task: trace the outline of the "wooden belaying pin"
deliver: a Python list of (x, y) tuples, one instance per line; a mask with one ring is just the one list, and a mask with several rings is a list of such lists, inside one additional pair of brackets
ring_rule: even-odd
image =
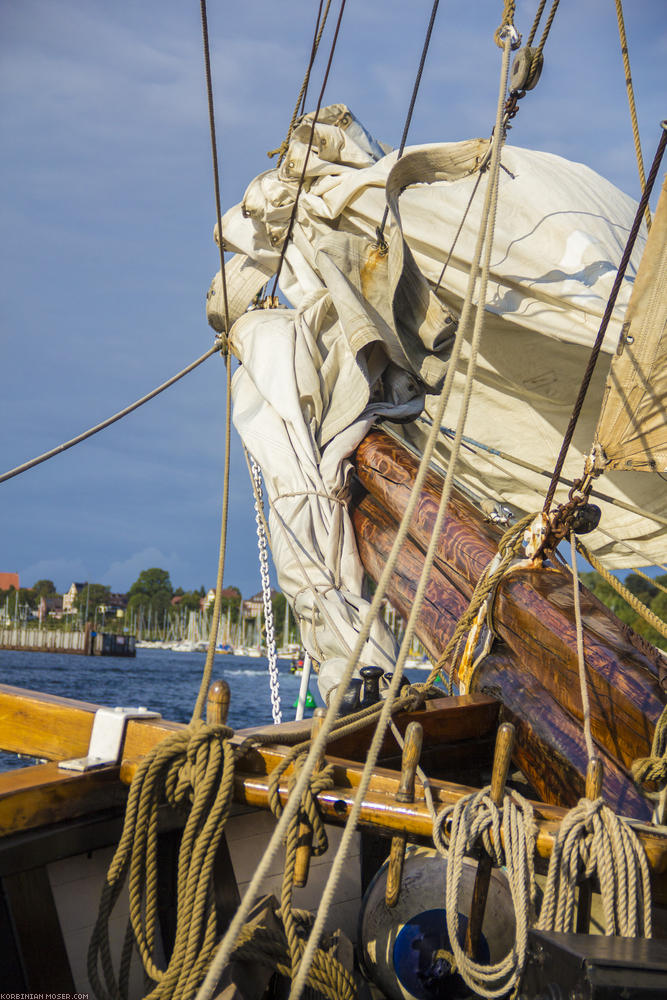
[[(593, 887), (593, 882), (592, 878), (586, 878), (579, 885), (576, 932), (589, 934)], [(600, 758), (592, 757), (589, 762), (587, 770), (585, 788), (585, 797), (593, 802), (600, 797), (602, 791), (603, 771), (603, 766)]]
[[(406, 729), (403, 748), (399, 787), (395, 797), (397, 802), (410, 803), (414, 801), (415, 777), (420, 758), (423, 740), (423, 727), (417, 722), (410, 722)], [(395, 907), (399, 897), (407, 839), (406, 834), (402, 833), (392, 837), (388, 866), (385, 899), (386, 907)]]
[(217, 724), (226, 725), (230, 700), (230, 689), (228, 684), (225, 680), (219, 679), (212, 682), (208, 691), (206, 709), (206, 720), (209, 725), (213, 725)]
[[(294, 887), (303, 888), (307, 883), (311, 856), (312, 840), (312, 831), (309, 825), (302, 822), (299, 827), (295, 862), (294, 879)], [(313, 713), (311, 728), (311, 742), (315, 741), (322, 727), (326, 714), (326, 708), (316, 708)], [(324, 755), (321, 755), (313, 769), (313, 775), (320, 769)]]
[[(484, 850), (478, 862), (473, 892), (469, 919), (466, 932), (465, 947), (466, 954), (474, 959), (477, 953), (482, 929), (493, 864), (491, 857)], [(490, 797), (496, 807), (501, 808), (503, 801), (505, 787), (510, 767), (515, 733), (514, 726), (510, 723), (503, 723), (499, 728), (497, 733), (491, 782)]]

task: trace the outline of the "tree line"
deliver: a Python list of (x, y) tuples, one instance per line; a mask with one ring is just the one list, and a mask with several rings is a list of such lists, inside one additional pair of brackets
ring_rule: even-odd
[[(168, 571), (154, 567), (142, 571), (129, 589), (125, 617), (136, 618), (140, 613), (145, 619), (149, 612), (154, 623), (160, 621), (166, 617), (179, 616), (181, 612), (200, 611), (201, 603), (207, 592), (205, 587), (187, 591), (180, 587), (174, 588)], [(36, 612), (42, 597), (49, 598), (59, 597), (53, 581), (45, 579), (36, 582), (32, 588), (11, 588), (0, 591), (0, 609), (5, 607), (10, 617), (14, 616), (16, 608)], [(111, 592), (111, 587), (97, 583), (87, 583), (77, 594), (74, 602), (77, 620), (95, 622), (98, 616), (96, 612), (99, 607), (108, 605)], [(221, 601), (222, 616), (229, 616), (231, 623), (237, 623), (240, 618), (242, 599), (241, 591), (236, 586), (228, 586), (222, 590)], [(283, 620), (286, 601), (282, 594), (275, 593), (271, 596), (277, 629)], [(172, 603), (173, 598), (179, 598), (177, 604)]]

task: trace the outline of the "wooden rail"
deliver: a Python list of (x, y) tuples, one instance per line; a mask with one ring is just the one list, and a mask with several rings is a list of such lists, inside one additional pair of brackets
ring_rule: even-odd
[[(122, 763), (81, 774), (60, 771), (54, 762), (0, 774), (0, 835), (13, 834), (122, 805), (138, 759), (168, 735), (186, 727), (159, 718), (128, 722)], [(63, 758), (86, 755), (96, 705), (0, 685), (0, 747), (32, 755)], [(415, 785), (415, 802), (397, 802), (400, 772), (376, 767), (362, 808), (360, 825), (388, 835), (403, 831), (411, 840), (431, 841), (431, 820), (419, 781)], [(493, 727), (497, 720), (497, 703), (485, 696), (474, 695), (428, 703), (423, 710), (396, 717), (403, 732), (409, 721), (417, 719), (424, 728), (425, 739), (442, 743)], [(290, 748), (278, 743), (252, 750), (240, 761), (235, 779), (235, 800), (259, 808), (268, 808), (269, 773), (284, 759)], [(343, 824), (350, 812), (364, 764), (327, 754), (327, 761), (334, 764), (334, 787), (317, 796), (323, 814), (330, 823)], [(650, 863), (660, 899), (667, 898), (667, 837), (655, 828), (635, 824)], [(542, 859), (549, 857), (557, 828), (565, 810), (535, 802), (534, 807), (538, 825), (537, 852)], [(439, 808), (477, 790), (454, 782), (432, 779), (430, 783)], [(279, 741), (280, 735), (304, 724), (288, 723), (278, 727), (266, 727)], [(278, 791), (282, 801), (287, 801), (290, 769), (286, 771)], [(259, 729), (241, 730), (234, 737), (238, 742)]]

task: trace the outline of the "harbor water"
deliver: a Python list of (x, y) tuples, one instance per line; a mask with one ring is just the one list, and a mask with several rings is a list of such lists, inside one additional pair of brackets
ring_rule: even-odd
[[(0, 650), (0, 683), (106, 706), (142, 706), (160, 712), (163, 718), (184, 723), (189, 721), (199, 688), (205, 661), (205, 653), (138, 648), (136, 658), (104, 657), (88, 657), (66, 654)], [(224, 678), (230, 686), (231, 694), (228, 725), (234, 729), (272, 723), (267, 659), (217, 654), (214, 662), (213, 679)], [(302, 675), (290, 673), (290, 660), (280, 659), (278, 664), (282, 717), (283, 721), (293, 720)], [(34, 762), (0, 752), (0, 771)], [(314, 674), (310, 682), (310, 690), (317, 706), (322, 704)], [(424, 679), (424, 674), (408, 672), (412, 679)], [(312, 710), (306, 710), (306, 717), (312, 715)]]

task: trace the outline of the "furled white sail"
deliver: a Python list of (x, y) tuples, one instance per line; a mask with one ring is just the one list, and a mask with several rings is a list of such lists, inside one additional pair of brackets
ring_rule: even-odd
[(596, 458), (600, 468), (667, 473), (667, 183), (666, 179), (626, 314), (616, 355), (612, 361), (596, 436)]
[[(294, 309), (243, 311), (277, 267), (304, 162), (312, 120), (308, 115), (295, 130), (283, 164), (253, 180), (244, 199), (223, 218), (224, 242), (235, 253), (227, 278), (232, 323), (230, 346), (243, 364), (234, 378), (235, 423), (247, 446), (262, 467), (270, 499), (273, 546), (280, 583), (300, 617), (310, 653), (323, 663), (324, 687), (328, 661), (345, 655), (359, 625), (362, 575), (347, 514), (342, 503), (349, 455), (379, 412), (402, 421), (421, 408), (425, 391), (427, 411), (443, 379), (482, 210), (486, 140), (415, 147), (399, 159), (370, 138), (346, 107), (337, 104), (320, 112), (280, 286)], [(491, 447), (553, 468), (591, 343), (595, 336), (635, 210), (634, 202), (589, 169), (549, 154), (505, 147), (485, 325), (467, 434)], [(496, 498), (524, 511), (539, 509), (547, 481), (504, 460), (463, 453), (456, 478), (479, 496)], [(571, 478), (580, 475), (592, 441), (603, 388), (641, 250), (639, 246), (629, 268), (564, 473)], [(657, 558), (660, 534), (650, 520), (604, 503), (604, 528), (644, 552), (647, 565)], [(605, 477), (606, 492), (665, 515), (665, 491), (650, 476)], [(599, 534), (590, 545), (615, 565), (637, 565), (638, 556)], [(362, 662), (391, 663), (393, 639), (379, 624)], [(223, 314), (219, 274), (209, 290), (208, 320), (220, 330)], [(444, 421), (455, 427), (466, 350)], [(375, 232), (387, 203), (390, 210), (386, 256), (378, 249)], [(419, 446), (423, 425), (412, 420), (402, 432)], [(447, 437), (442, 435), (441, 458), (447, 459)], [(480, 189), (465, 213), (477, 182)], [(444, 261), (449, 261), (436, 292)]]

